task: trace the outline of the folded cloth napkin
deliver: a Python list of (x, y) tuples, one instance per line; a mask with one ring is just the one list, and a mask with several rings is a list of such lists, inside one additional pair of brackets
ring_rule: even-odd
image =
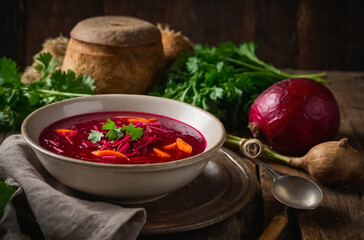
[(16, 186), (17, 190), (4, 210), (4, 214), (0, 221), (0, 239), (30, 239), (20, 231), (22, 226), (18, 225), (17, 217), (14, 205), (15, 199), (24, 194), (36, 221), (38, 224), (45, 239), (95, 239), (99, 240), (104, 239), (136, 239), (146, 220), (146, 214), (144, 208), (126, 208), (116, 205), (100, 201), (81, 199), (84, 195), (61, 184), (48, 174), (41, 164), (33, 151), (25, 142), (19, 134), (7, 137), (0, 146), (0, 179), (6, 179), (7, 183)]

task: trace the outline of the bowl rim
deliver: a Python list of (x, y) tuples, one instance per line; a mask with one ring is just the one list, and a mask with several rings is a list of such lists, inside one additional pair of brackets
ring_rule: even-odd
[[(40, 107), (28, 115), (24, 120), (21, 126), (21, 134), (26, 143), (36, 150), (58, 161), (65, 162), (86, 167), (95, 167), (105, 169), (113, 169), (146, 170), (160, 170), (173, 167), (174, 166), (184, 166), (189, 165), (207, 158), (214, 152), (222, 147), (226, 137), (225, 127), (219, 119), (212, 114), (203, 109), (202, 109), (191, 104), (172, 99), (155, 96), (136, 94), (102, 94), (98, 95), (94, 95), (78, 97), (63, 100)], [(203, 112), (216, 121), (220, 126), (222, 133), (217, 142), (208, 150), (188, 158), (161, 163), (143, 164), (119, 164), (103, 163), (87, 161), (65, 156), (59, 155), (44, 148), (30, 138), (28, 134), (27, 125), (30, 119), (37, 115), (41, 111), (55, 105), (61, 105), (67, 103), (76, 102), (80, 100), (107, 97), (121, 97), (125, 96), (141, 98), (157, 98), (177, 103), (178, 104), (183, 104)], [(76, 115), (72, 115), (68, 117), (75, 116)]]

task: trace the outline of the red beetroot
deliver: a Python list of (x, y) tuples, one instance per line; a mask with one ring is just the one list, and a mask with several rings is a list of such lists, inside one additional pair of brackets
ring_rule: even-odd
[(275, 149), (282, 152), (293, 155), (300, 155), (304, 154), (312, 147), (322, 142), (332, 140), (337, 134), (340, 124), (340, 113), (337, 102), (329, 89), (322, 84), (310, 79), (300, 78), (295, 78), (278, 82), (267, 89), (256, 99), (251, 108), (249, 116), (249, 126), (254, 136), (258, 138)]

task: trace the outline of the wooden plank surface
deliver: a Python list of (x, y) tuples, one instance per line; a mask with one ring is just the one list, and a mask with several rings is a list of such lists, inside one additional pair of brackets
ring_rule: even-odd
[[(101, 0), (95, 0), (91, 1), (85, 0), (79, 0), (75, 1), (69, 0), (53, 0), (49, 1), (43, 0), (26, 0), (25, 17), (25, 25), (26, 33), (24, 42), (25, 42), (26, 65), (31, 65), (33, 61), (33, 56), (42, 49), (42, 43), (48, 38), (54, 38), (61, 35), (68, 37), (71, 30), (78, 22), (86, 18), (103, 14)], [(16, 47), (20, 47), (17, 44)]]
[[(359, 45), (354, 41), (352, 45), (351, 42), (355, 36), (355, 32), (362, 31), (364, 24), (364, 18), (358, 13), (363, 12), (364, 6), (364, 1), (354, 1), (326, 0), (322, 1), (310, 0), (301, 0), (297, 12), (297, 33), (298, 49), (299, 53), (296, 64), (296, 69), (318, 69), (317, 66), (322, 69), (342, 69), (359, 70), (362, 64), (354, 60), (363, 59), (364, 44)], [(361, 42), (364, 40), (363, 36), (359, 36)], [(352, 58), (347, 58), (350, 54)]]
[(21, 66), (25, 67), (25, 59), (24, 36), (25, 32), (24, 19), (24, 0), (13, 0), (11, 1), (0, 1), (0, 57), (4, 57), (10, 58), (17, 62)]
[(223, 41), (231, 41), (238, 44), (247, 41), (251, 41), (254, 39), (255, 24), (255, 8), (254, 1), (250, 0), (243, 1), (235, 0), (230, 0), (223, 3), (219, 1), (202, 0), (198, 1), (188, 0), (183, 1), (175, 0), (164, 0), (150, 1), (146, 0), (130, 1), (104, 0), (105, 15), (124, 15), (137, 17), (155, 23), (169, 24), (171, 28), (182, 32), (194, 42), (215, 45)]
[[(279, 1), (260, 1), (256, 1), (256, 16), (261, 16), (256, 19), (256, 30), (255, 41), (258, 43), (257, 54), (263, 61), (269, 62), (281, 67), (290, 67), (294, 63), (293, 59), (297, 59), (298, 53), (297, 46), (298, 48), (297, 35), (297, 16), (298, 2), (289, 0)], [(279, 49), (283, 50), (284, 54), (279, 53)], [(286, 9), (283, 11), (282, 6)]]
[(286, 67), (297, 69), (317, 69), (364, 70), (363, 64), (364, 60), (364, 19), (362, 15), (364, 7), (364, 1), (358, 0), (345, 1), (335, 0), (316, 1), (312, 0), (257, 1), (251, 0), (202, 0), (198, 1), (158, 0), (154, 1), (142, 0), (96, 0), (92, 1), (82, 0), (75, 1), (69, 0), (2, 0), (0, 4), (0, 57), (5, 56), (14, 58), (23, 67), (32, 64), (32, 58), (41, 48), (42, 44), (46, 38), (62, 35), (67, 36), (77, 22), (88, 17), (107, 14), (131, 16), (141, 18), (156, 23), (167, 23), (173, 28), (186, 34), (193, 42), (214, 45), (224, 41), (231, 41), (238, 44), (248, 41), (255, 41), (259, 45), (258, 52), (259, 57), (279, 68)]

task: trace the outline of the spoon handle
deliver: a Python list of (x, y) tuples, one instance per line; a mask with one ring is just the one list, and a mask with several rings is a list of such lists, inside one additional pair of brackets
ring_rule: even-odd
[(250, 158), (251, 161), (254, 162), (254, 163), (262, 168), (274, 178), (272, 179), (275, 179), (281, 176), (282, 176), (286, 175), (282, 173), (276, 170), (275, 170), (260, 160), (256, 158)]

